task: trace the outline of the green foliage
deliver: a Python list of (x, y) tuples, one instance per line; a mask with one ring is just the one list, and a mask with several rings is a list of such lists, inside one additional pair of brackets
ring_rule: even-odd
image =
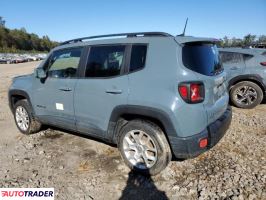
[(262, 35), (258, 37), (255, 35), (249, 34), (245, 36), (244, 35), (243, 39), (235, 38), (236, 37), (231, 38), (231, 39), (226, 36), (222, 39), (221, 40), (219, 44), (220, 47), (243, 47), (256, 46), (256, 44), (262, 43), (266, 43), (266, 35)]
[(38, 35), (31, 33), (32, 34), (28, 33), (27, 32), (25, 28), (21, 28), (20, 30), (16, 29), (12, 30), (4, 27), (5, 26), (1, 26), (1, 16), (0, 19), (0, 52), (4, 52), (5, 53), (9, 52), (13, 53), (17, 53), (25, 51), (29, 52), (48, 52), (59, 43), (50, 40), (48, 36), (44, 36), (40, 39)]
[(2, 19), (4, 18), (0, 16), (0, 27), (4, 27), (5, 25), (5, 20)]

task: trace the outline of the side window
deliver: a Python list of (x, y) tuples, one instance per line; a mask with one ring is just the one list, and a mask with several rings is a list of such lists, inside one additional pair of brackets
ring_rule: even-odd
[(76, 49), (71, 49), (61, 50), (54, 52), (50, 60), (48, 73), (48, 77), (59, 78), (66, 78), (75, 77), (77, 72), (77, 69), (78, 67), (81, 54), (82, 48), (74, 48)]
[(253, 56), (254, 55), (247, 54), (243, 54), (243, 59), (246, 61), (252, 58)]
[(243, 62), (243, 55), (239, 53), (224, 52), (220, 52), (220, 58), (223, 64), (229, 64), (227, 65), (234, 64), (242, 64)]
[(91, 46), (90, 51), (86, 68), (85, 76), (88, 77), (107, 77), (119, 75), (124, 61), (125, 53), (125, 46), (121, 45), (118, 45), (114, 46)]
[(134, 45), (132, 46), (131, 55), (130, 66), (130, 70), (129, 70), (130, 72), (135, 71), (144, 67), (146, 59), (147, 47), (146, 45)]

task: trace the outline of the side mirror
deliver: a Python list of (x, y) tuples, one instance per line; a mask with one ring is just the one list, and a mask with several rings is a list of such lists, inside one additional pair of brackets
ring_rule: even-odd
[(34, 72), (36, 78), (42, 79), (47, 77), (45, 76), (47, 76), (45, 71), (41, 68), (36, 68)]

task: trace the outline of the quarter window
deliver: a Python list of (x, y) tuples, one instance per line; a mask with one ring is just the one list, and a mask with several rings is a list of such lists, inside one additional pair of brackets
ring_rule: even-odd
[(77, 72), (77, 70), (79, 63), (80, 58), (82, 49), (80, 48), (76, 48), (74, 49), (70, 49), (62, 50), (54, 52), (50, 60), (49, 64), (48, 77), (59, 78), (68, 78), (75, 77)]
[(124, 61), (125, 53), (125, 46), (119, 45), (115, 46), (95, 46), (90, 48), (90, 51), (86, 68), (86, 71), (85, 76), (88, 77), (108, 77), (113, 76), (120, 75), (121, 69)]
[(129, 70), (130, 72), (135, 71), (144, 67), (146, 59), (147, 47), (146, 45), (133, 45), (132, 48), (131, 55), (130, 66), (130, 70)]

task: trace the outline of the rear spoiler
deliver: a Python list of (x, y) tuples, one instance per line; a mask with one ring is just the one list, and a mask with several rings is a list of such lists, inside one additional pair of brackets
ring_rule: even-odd
[(220, 42), (220, 40), (213, 38), (202, 38), (198, 37), (186, 36), (176, 36), (175, 39), (176, 42), (180, 44), (190, 43), (195, 42), (203, 42), (216, 43)]

